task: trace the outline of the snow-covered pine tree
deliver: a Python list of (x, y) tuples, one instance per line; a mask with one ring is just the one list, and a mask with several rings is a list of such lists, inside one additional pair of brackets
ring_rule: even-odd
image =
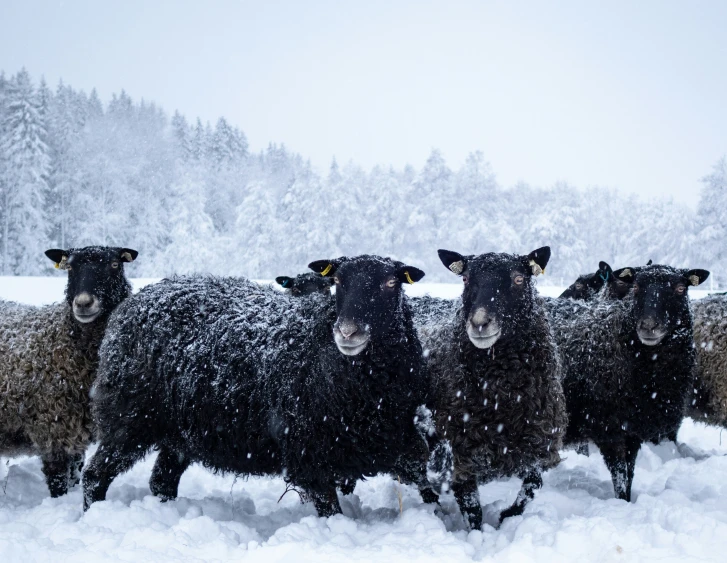
[(22, 69), (6, 86), (0, 152), (3, 156), (2, 167), (2, 216), (1, 220), (2, 254), (2, 274), (38, 274), (45, 270), (44, 252), (48, 245), (47, 233), (49, 229), (46, 217), (46, 200), (50, 167), (49, 147), (46, 143), (46, 132), (41, 103), (26, 70)]
[(699, 227), (696, 237), (696, 247), (699, 258), (712, 273), (714, 284), (718, 284), (722, 288), (727, 286), (727, 157), (724, 156), (714, 164), (711, 172), (702, 179), (704, 185), (697, 213), (697, 219), (696, 223)]

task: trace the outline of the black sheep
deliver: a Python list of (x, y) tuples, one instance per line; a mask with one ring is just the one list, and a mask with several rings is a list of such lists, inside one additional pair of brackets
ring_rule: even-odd
[(667, 266), (653, 265), (638, 269), (630, 294), (623, 300), (599, 300), (579, 305), (576, 314), (563, 314), (564, 304), (555, 299), (547, 302), (562, 362), (564, 378), (563, 384), (569, 415), (565, 444), (578, 444), (591, 439), (598, 446), (610, 471), (617, 497), (629, 501), (636, 457), (642, 443), (660, 440), (675, 433), (684, 417), (684, 407), (692, 389), (695, 355), (692, 333), (692, 321), (687, 288), (702, 283), (710, 273), (703, 270), (678, 270)]
[(418, 281), (424, 274), (420, 270), (386, 258), (364, 256), (311, 263), (311, 269), (336, 280), (336, 301), (320, 295), (296, 298), (243, 279), (194, 276), (170, 279), (145, 289), (127, 301), (112, 319), (101, 350), (101, 366), (92, 408), (100, 431), (100, 445), (84, 474), (84, 507), (104, 498), (113, 477), (128, 469), (152, 448), (160, 449), (150, 482), (152, 493), (166, 499), (176, 497), (180, 477), (189, 464), (199, 462), (215, 470), (250, 475), (282, 475), (313, 501), (320, 516), (341, 512), (335, 488), (379, 472), (397, 473), (408, 481), (425, 482), (423, 466), (429, 452), (414, 423), (417, 408), (423, 403), (427, 386), (421, 351), (402, 284)]
[(322, 276), (318, 273), (311, 272), (297, 275), (295, 278), (284, 276), (275, 277), (275, 281), (284, 288), (285, 292), (295, 296), (303, 296), (315, 293), (321, 293), (325, 295), (331, 295), (330, 289), (334, 282), (332, 278)]
[(622, 298), (630, 289), (634, 274), (637, 269), (625, 268), (613, 271), (608, 263), (601, 261), (598, 269), (595, 273), (582, 275), (558, 297), (576, 300), (589, 301), (600, 295), (606, 298)]
[(56, 497), (65, 494), (69, 487), (77, 484), (85, 450), (94, 436), (90, 410), (89, 391), (96, 375), (99, 348), (109, 316), (116, 306), (131, 293), (131, 287), (124, 275), (123, 263), (135, 260), (136, 250), (93, 246), (70, 250), (50, 249), (45, 254), (61, 269), (68, 271), (65, 302), (39, 307), (0, 301), (0, 444), (0, 455), (40, 455), (42, 467), (51, 496)]
[(567, 419), (555, 345), (541, 301), (535, 290), (533, 277), (543, 271), (550, 256), (550, 248), (544, 247), (525, 256), (493, 253), (466, 257), (451, 251), (439, 250), (440, 258), (446, 267), (464, 279), (462, 300), (450, 302), (428, 298), (416, 301), (415, 322), (427, 357), (433, 391), (428, 404), (432, 409), (435, 434), (450, 444), (435, 451), (445, 465), (433, 468), (435, 479), (448, 470), (448, 460), (453, 457), (452, 489), (464, 516), (475, 529), (481, 526), (482, 515), (477, 484), (506, 476), (518, 476), (525, 481), (515, 503), (501, 514), (501, 518), (519, 514), (542, 483), (541, 471), (557, 465)]

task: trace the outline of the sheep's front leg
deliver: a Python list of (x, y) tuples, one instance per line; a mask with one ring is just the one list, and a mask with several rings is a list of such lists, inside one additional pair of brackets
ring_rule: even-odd
[(477, 484), (474, 478), (466, 481), (453, 483), (452, 489), (463, 516), (472, 529), (480, 529), (482, 524), (482, 511), (479, 499), (479, 494)]
[(145, 456), (149, 448), (138, 445), (130, 445), (126, 447), (116, 447), (102, 442), (87, 466), (83, 474), (84, 512), (88, 509), (93, 502), (104, 500), (109, 487), (115, 477), (131, 468), (136, 462)]
[(614, 442), (598, 444), (611, 475), (616, 497), (631, 502), (631, 492), (636, 458), (641, 445), (641, 441), (635, 438), (628, 437), (622, 442)]
[(174, 451), (164, 446), (159, 450), (159, 455), (155, 463), (150, 480), (150, 487), (152, 494), (161, 498), (163, 501), (175, 499), (178, 494), (178, 488), (181, 477), (190, 464), (190, 460), (181, 452)]
[(52, 452), (41, 456), (42, 464), (42, 468), (51, 497), (56, 498), (66, 494), (68, 490), (70, 477), (70, 470), (72, 463), (73, 457), (65, 452)]
[(69, 459), (69, 489), (80, 483), (85, 456), (85, 452), (77, 452), (79, 453), (72, 454)]
[(335, 486), (333, 486), (323, 491), (307, 491), (306, 497), (313, 502), (317, 512), (320, 517), (327, 517), (342, 513), (342, 511), (338, 499)]
[(501, 524), (505, 518), (522, 514), (526, 505), (534, 498), (535, 491), (542, 487), (542, 477), (540, 471), (536, 469), (532, 469), (524, 475), (522, 486), (514, 503), (500, 514), (499, 520)]

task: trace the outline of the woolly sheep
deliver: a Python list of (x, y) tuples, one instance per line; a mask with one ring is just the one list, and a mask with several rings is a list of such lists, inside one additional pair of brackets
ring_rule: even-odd
[(85, 450), (92, 439), (93, 431), (88, 394), (95, 377), (98, 361), (98, 351), (109, 316), (116, 306), (131, 293), (131, 287), (124, 275), (124, 262), (133, 262), (138, 252), (127, 248), (88, 247), (68, 250), (51, 249), (45, 253), (58, 267), (68, 271), (65, 302), (41, 307), (28, 306), (7, 302), (0, 302), (0, 431), (0, 453), (9, 456), (24, 454), (41, 456), (42, 468), (52, 497), (61, 496), (78, 481), (78, 474)]
[(490, 253), (477, 256), (465, 256), (441, 249), (438, 255), (445, 266), (464, 280), (463, 298), (454, 302), (429, 298), (415, 300), (415, 322), (426, 355), (433, 389), (428, 405), (432, 409), (434, 431), (447, 445), (435, 448), (434, 456), (440, 456), (429, 467), (437, 484), (449, 469), (449, 460), (453, 459), (451, 486), (464, 517), (473, 528), (481, 527), (482, 515), (477, 485), (506, 475), (523, 478), (523, 487), (515, 503), (500, 515), (501, 519), (520, 513), (542, 483), (541, 471), (557, 465), (567, 419), (556, 350), (542, 303), (535, 290), (533, 278), (544, 270), (550, 256), (550, 247), (543, 247), (525, 256)]
[(402, 284), (417, 281), (424, 275), (420, 270), (386, 258), (364, 256), (313, 262), (310, 268), (336, 280), (336, 300), (319, 295), (295, 298), (243, 279), (196, 276), (169, 279), (145, 289), (125, 302), (113, 316), (101, 350), (100, 374), (95, 385), (93, 411), (100, 433), (100, 445), (84, 474), (84, 507), (104, 498), (111, 481), (154, 448), (160, 449), (150, 482), (152, 492), (164, 499), (176, 498), (181, 473), (195, 461), (215, 470), (248, 475), (281, 475), (312, 501), (321, 517), (341, 512), (335, 488), (379, 472), (390, 472), (426, 486), (424, 467), (428, 453), (426, 442), (413, 424), (416, 410), (423, 402), (428, 388), (419, 344)]

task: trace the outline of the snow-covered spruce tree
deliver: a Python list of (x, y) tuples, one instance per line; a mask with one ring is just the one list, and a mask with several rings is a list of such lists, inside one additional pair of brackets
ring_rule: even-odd
[(27, 71), (23, 68), (6, 86), (0, 141), (0, 153), (2, 157), (2, 211), (0, 236), (2, 240), (2, 271), (3, 275), (20, 274), (35, 274), (41, 272), (43, 263), (41, 258), (46, 247), (48, 229), (45, 204), (48, 191), (48, 176), (50, 169), (49, 149), (46, 140), (46, 131), (41, 104)]
[(723, 156), (713, 167), (712, 172), (702, 179), (704, 186), (697, 213), (698, 217), (698, 224), (703, 226), (696, 236), (696, 246), (699, 257), (704, 263), (709, 265), (715, 282), (721, 287), (727, 285), (727, 157)]

